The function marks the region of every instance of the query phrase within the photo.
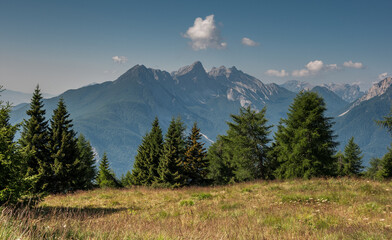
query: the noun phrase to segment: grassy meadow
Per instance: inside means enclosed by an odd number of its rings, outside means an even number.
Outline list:
[[[343,179],[324,179],[281,181],[260,181],[213,187],[192,187],[173,190],[138,187],[129,189],[98,189],[90,191],[83,191],[65,195],[50,195],[34,209],[16,209],[3,208],[0,218],[0,239],[392,239],[392,182],[379,182],[362,179],[341,178]]]

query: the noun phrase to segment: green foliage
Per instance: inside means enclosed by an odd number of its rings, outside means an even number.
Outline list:
[[[106,153],[104,153],[100,163],[98,175],[96,180],[99,187],[104,188],[106,187],[115,188],[121,187],[120,183],[117,180],[112,170],[110,169],[108,159]]]
[[[354,140],[353,136],[349,141],[344,150],[344,154],[337,154],[338,166],[338,175],[343,176],[359,176],[363,168],[362,164],[362,160],[363,156],[361,156],[362,152],[359,147],[354,141]]]
[[[187,179],[186,182],[191,185],[200,185],[204,183],[206,178],[208,165],[208,161],[206,157],[206,151],[204,147],[204,143],[200,142],[202,136],[196,122],[195,122],[193,126],[190,134],[187,139],[186,144],[185,158],[183,163],[184,173]]]
[[[382,179],[382,175],[380,174],[382,169],[382,163],[381,165],[382,160],[379,158],[372,158],[369,163],[370,166],[368,167],[366,173],[365,171],[365,176],[372,179],[376,180],[380,180]]]
[[[278,131],[275,135],[275,139],[274,154],[279,165],[275,171],[275,176],[282,179],[295,178],[307,178],[333,175],[335,171],[334,166],[335,160],[333,156],[337,144],[334,140],[331,119],[324,116],[326,109],[323,99],[313,92],[300,92],[296,97],[291,105],[287,114],[287,119],[282,119],[278,127]]]
[[[163,183],[164,185],[168,185],[172,187],[177,187],[185,185],[185,180],[183,165],[185,149],[185,145],[184,134],[185,128],[183,123],[180,118],[173,118],[171,122],[167,132],[165,136],[165,140],[163,146],[163,151],[160,160],[159,164],[158,169],[159,178],[156,179],[157,183]]]
[[[132,173],[128,170],[126,174],[124,176],[123,174],[120,180],[122,186],[124,186],[124,187],[133,185],[132,178]]]
[[[35,193],[43,193],[47,184],[50,180],[45,173],[49,169],[50,157],[50,153],[48,147],[49,138],[48,127],[48,122],[44,120],[46,111],[43,108],[42,95],[38,85],[33,94],[30,105],[30,109],[26,112],[30,119],[23,121],[23,130],[21,133],[21,137],[19,141],[21,147],[28,153],[26,177],[36,177],[37,181],[35,185],[31,187],[31,191]]]
[[[382,127],[386,128],[389,133],[392,134],[392,109],[391,109],[388,115],[383,117],[383,120],[376,121],[377,124]]]
[[[51,166],[50,173],[45,172],[45,174],[51,176],[51,178],[49,182],[48,191],[52,193],[63,193],[77,189],[77,187],[74,180],[77,179],[79,172],[77,171],[80,167],[80,161],[77,161],[79,155],[75,135],[75,133],[72,128],[72,121],[69,117],[64,101],[60,99],[57,109],[54,110],[52,118],[50,122],[51,124],[49,131],[49,149],[51,153]]]
[[[158,170],[159,162],[162,152],[163,142],[162,131],[159,125],[159,121],[157,116],[152,124],[152,128],[150,132],[144,136],[142,140],[142,144],[138,148],[138,152],[135,158],[134,166],[132,172],[132,176],[131,180],[132,184],[137,185],[150,185],[159,177]]]
[[[75,189],[79,189],[84,190],[93,188],[94,184],[94,180],[96,179],[97,172],[95,164],[95,154],[91,145],[89,141],[85,138],[83,134],[80,134],[77,140],[77,147],[79,155],[74,165],[77,166],[76,170],[78,174],[76,176],[74,185]]]
[[[249,107],[245,108],[240,108],[240,115],[230,115],[234,123],[228,122],[229,129],[226,136],[218,136],[217,140],[210,148],[208,152],[209,166],[209,176],[215,183],[220,184],[235,181],[244,181],[267,177],[267,157],[269,149],[267,145],[271,139],[268,139],[269,130],[271,126],[267,126],[267,121],[265,117],[266,110],[264,107],[259,113]]]
[[[26,167],[25,169],[26,161],[26,156],[22,150],[14,141],[15,134],[18,129],[18,126],[14,126],[9,123],[10,118],[11,106],[0,101],[0,206],[6,203],[11,204],[17,203],[18,200],[28,193],[27,189],[36,182],[36,178],[32,177],[25,177]],[[2,87],[0,85],[0,93]]]

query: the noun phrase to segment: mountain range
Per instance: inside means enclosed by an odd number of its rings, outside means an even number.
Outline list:
[[[47,119],[51,116],[60,97],[64,98],[73,121],[75,130],[87,137],[100,155],[107,152],[113,170],[118,174],[122,174],[133,167],[133,161],[142,138],[149,130],[153,119],[158,116],[164,133],[173,117],[181,116],[188,129],[196,121],[200,128],[207,146],[216,139],[217,135],[226,133],[227,127],[226,121],[230,121],[230,114],[237,114],[241,106],[250,106],[255,109],[260,109],[266,106],[268,123],[276,126],[281,118],[285,118],[288,108],[296,93],[274,83],[266,84],[234,67],[228,68],[223,66],[206,71],[199,61],[171,73],[161,70],[148,68],[143,65],[136,65],[115,80],[67,91],[56,97],[43,100],[47,111]],[[341,91],[338,95],[336,88],[321,86],[311,87],[311,90],[317,92],[324,98],[328,108],[327,115],[335,118],[335,132],[339,135],[337,140],[345,144],[352,135],[363,149],[368,162],[369,156],[380,156],[385,152],[390,141],[385,131],[372,124],[366,120],[369,126],[365,126],[365,132],[357,131],[358,126],[366,119],[370,117],[367,113],[356,109],[365,107],[377,97],[377,105],[387,100],[386,95],[391,89],[375,97],[364,100],[358,105],[353,107]],[[23,104],[12,112],[12,123],[21,122],[26,116],[25,112],[28,108],[28,104]],[[376,113],[372,113],[371,118],[380,119],[389,112],[389,107],[384,106]],[[373,130],[378,132],[374,137],[368,132]],[[352,109],[344,115],[338,117],[351,107]],[[383,142],[378,139],[380,135]]]
[[[9,102],[12,106],[16,106],[23,103],[29,103],[31,99],[32,94],[22,92],[6,89],[0,93],[1,97],[1,100],[5,102]],[[43,93],[43,97],[45,98],[49,98],[54,97],[54,95],[46,93]]]

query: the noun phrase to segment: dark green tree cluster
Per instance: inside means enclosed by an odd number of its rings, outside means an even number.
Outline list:
[[[99,187],[104,188],[118,188],[122,186],[120,182],[116,179],[114,172],[110,169],[109,162],[106,153],[104,153],[99,166],[99,171],[97,177],[97,183]]]
[[[54,111],[49,125],[45,118],[45,112],[39,87],[37,85],[30,104],[30,108],[27,112],[29,118],[23,122],[23,127],[19,144],[26,154],[25,173],[25,178],[36,178],[35,182],[31,187],[30,191],[35,194],[58,193],[65,193],[65,192],[91,188],[96,175],[95,164],[95,155],[89,142],[81,135],[77,138],[73,128],[72,121],[66,107],[63,99],[59,100],[57,107]]]
[[[164,139],[163,138],[162,131],[160,127],[158,118],[155,118],[150,132],[145,135],[139,148],[136,156],[132,173],[127,173],[125,180],[127,184],[148,186],[150,185],[172,187],[178,187],[186,185],[202,184],[205,178],[207,166],[206,152],[202,143],[200,142],[201,136],[200,130],[195,123],[187,140],[184,135],[185,127],[180,118],[173,118],[168,129]]]

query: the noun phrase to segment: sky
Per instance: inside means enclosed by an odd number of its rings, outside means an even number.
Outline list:
[[[365,91],[375,82],[392,74],[392,22],[391,17],[392,1],[349,0],[269,1],[228,1],[200,0],[144,1],[54,0],[40,1],[0,0],[0,83],[4,88],[30,93],[38,83],[43,92],[57,94],[90,84],[114,80],[134,65],[138,64],[171,72],[200,60],[207,71],[216,66],[235,67],[265,83],[280,83],[294,79],[314,84],[331,83],[357,83]]]

